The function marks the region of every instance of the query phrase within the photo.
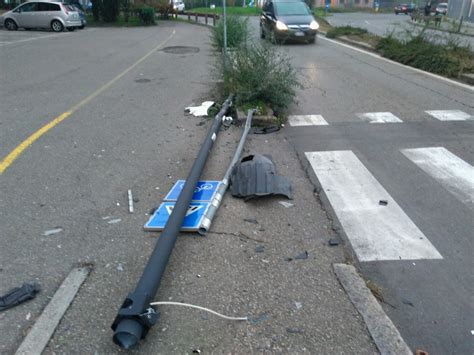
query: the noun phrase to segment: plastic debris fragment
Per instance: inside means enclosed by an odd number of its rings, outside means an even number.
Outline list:
[[[0,311],[6,310],[20,304],[28,300],[35,298],[37,293],[40,292],[41,288],[39,284],[35,283],[24,283],[21,287],[17,287],[12,289],[2,296],[0,296]]]
[[[290,199],[292,198],[292,188],[289,180],[285,177],[277,175],[275,165],[270,156],[259,155],[257,154],[244,157],[240,162],[235,165],[231,175],[231,184],[232,182],[231,192],[234,197],[242,197],[248,200],[252,198],[274,195],[282,195]]]
[[[187,107],[185,108],[185,112],[193,115],[197,117],[206,116],[208,115],[208,109],[215,104],[214,103],[213,101],[206,101],[201,104],[201,106],[193,106]]]
[[[44,236],[48,236],[53,235],[59,233],[63,231],[63,228],[59,227],[57,227],[57,228],[45,231],[43,234]]]

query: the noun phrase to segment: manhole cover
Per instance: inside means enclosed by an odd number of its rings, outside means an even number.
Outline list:
[[[135,80],[135,82],[140,83],[147,83],[151,81],[150,79],[142,78],[140,79]]]
[[[166,47],[161,50],[164,51],[164,52],[174,54],[179,54],[196,53],[200,51],[201,50],[197,47],[183,46],[172,46],[170,47]]]

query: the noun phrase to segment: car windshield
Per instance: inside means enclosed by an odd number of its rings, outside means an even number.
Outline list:
[[[281,16],[302,15],[307,15],[311,14],[307,6],[304,2],[276,2],[275,4],[274,2],[275,10],[276,14]]]

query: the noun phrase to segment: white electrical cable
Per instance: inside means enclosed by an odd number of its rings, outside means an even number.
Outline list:
[[[228,320],[239,321],[244,321],[248,320],[248,317],[232,317],[224,315],[210,309],[203,307],[195,305],[185,303],[175,302],[169,302],[165,301],[163,302],[153,302],[149,304],[152,305],[170,305],[183,306],[197,309],[201,310],[206,311],[220,317]]]

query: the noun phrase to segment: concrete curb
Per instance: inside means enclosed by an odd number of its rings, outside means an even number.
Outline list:
[[[378,53],[374,47],[366,43],[358,41],[353,40],[348,38],[344,36],[342,36],[335,39],[344,43],[352,45],[360,48],[366,50],[370,51],[374,53]]]
[[[390,319],[367,287],[363,279],[357,272],[354,266],[345,264],[334,264],[333,268],[341,284],[344,288],[354,306],[362,316],[375,343],[382,355],[389,354],[405,355],[413,354]]]
[[[85,280],[91,271],[90,267],[80,267],[72,270],[60,286],[53,297],[37,320],[32,328],[14,355],[21,355],[25,354],[32,355],[40,355],[48,343],[54,333],[57,326]]]

